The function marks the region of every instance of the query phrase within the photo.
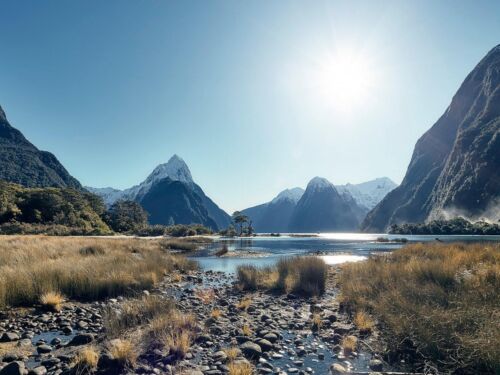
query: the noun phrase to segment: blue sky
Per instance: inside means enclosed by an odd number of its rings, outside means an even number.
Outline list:
[[[53,152],[68,170],[85,185],[125,188],[142,181],[155,166],[177,153],[187,162],[196,181],[223,208],[229,212],[266,201],[285,188],[304,185],[317,174],[337,184],[357,183],[385,175],[400,183],[408,165],[415,142],[443,112],[466,75],[485,54],[500,41],[500,1],[248,1],[72,0],[1,0],[0,7],[0,102],[12,124],[38,147]]]

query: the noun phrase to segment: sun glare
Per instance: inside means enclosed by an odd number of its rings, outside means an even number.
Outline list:
[[[321,98],[327,106],[343,112],[358,109],[369,98],[374,82],[374,73],[369,60],[367,57],[348,50],[344,50],[324,58],[317,66],[313,74],[311,85],[314,86]]]

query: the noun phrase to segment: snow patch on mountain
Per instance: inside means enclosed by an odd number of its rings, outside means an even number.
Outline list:
[[[397,187],[396,183],[386,177],[381,177],[373,180],[358,184],[335,185],[335,186],[339,193],[343,195],[346,194],[350,194],[356,202],[357,204],[365,207],[371,210],[373,208],[392,190]]]
[[[327,188],[334,187],[334,186],[331,182],[324,178],[320,177],[313,177],[315,178],[311,179],[307,186],[306,190],[311,190],[313,191],[318,190],[322,190]]]
[[[130,200],[135,200],[139,197],[144,196],[149,191],[151,187],[159,181],[167,177],[175,181],[179,181],[190,184],[194,183],[189,168],[182,158],[174,154],[167,163],[159,164],[153,171],[143,182],[130,188],[124,190],[120,190],[108,187],[106,188],[100,188],[86,187],[87,190],[102,197],[104,201],[108,206],[121,199]]]
[[[290,201],[294,203],[298,202],[302,196],[305,190],[299,187],[294,187],[296,188],[287,189],[279,193],[270,203],[277,203],[285,200]]]

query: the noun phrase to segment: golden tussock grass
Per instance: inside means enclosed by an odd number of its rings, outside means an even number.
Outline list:
[[[245,296],[242,300],[238,302],[236,306],[238,309],[246,311],[251,305],[252,301],[252,298],[248,296],[246,298]]]
[[[500,286],[500,243],[478,243],[472,244],[454,243],[450,244],[411,244],[386,256],[374,256],[365,262],[353,263],[343,266],[339,281],[344,305],[353,312],[369,312],[379,321],[394,359],[398,359],[399,353],[413,353],[413,360],[420,364],[427,362],[447,371],[463,373],[492,373],[500,371]]]
[[[40,298],[40,304],[46,309],[57,312],[61,311],[62,307],[62,303],[64,302],[64,297],[58,292],[45,292]]]
[[[195,263],[184,258],[171,255],[160,246],[161,240],[139,239],[31,236],[0,236],[0,307],[31,305],[36,304],[44,293],[51,291],[61,293],[70,299],[93,300],[125,294],[150,288],[167,273],[177,270],[188,270],[196,267]]]
[[[238,283],[241,289],[246,290],[271,289],[285,293],[292,292],[306,296],[318,296],[324,293],[327,279],[328,268],[324,261],[318,257],[308,256],[306,257],[298,257],[284,258],[280,259],[274,267],[257,268],[251,265],[245,265],[238,267],[237,272]]]
[[[251,336],[253,332],[249,325],[248,324],[244,324],[242,327],[242,334],[245,336]]]
[[[323,322],[320,314],[317,314],[317,313],[312,315],[311,324],[312,322],[312,330],[316,330],[316,331],[321,329]]]
[[[356,336],[355,336],[350,335],[345,337],[342,341],[341,345],[344,353],[344,355],[348,356],[352,354],[352,353],[356,351],[357,347],[358,340]]]
[[[213,309],[210,314],[211,318],[215,319],[219,319],[221,317],[222,313],[223,312],[219,309]]]
[[[359,311],[355,313],[354,322],[357,327],[361,333],[370,333],[373,329],[375,325],[375,323],[373,319],[366,312],[362,311]]]
[[[129,340],[123,339],[114,339],[109,344],[109,352],[112,358],[117,361],[123,367],[131,367],[135,366],[137,360],[138,354],[133,343]]]
[[[88,346],[79,350],[75,356],[71,364],[71,368],[72,366],[77,374],[85,374],[93,372],[97,367],[98,362],[99,358],[99,353],[94,346]]]
[[[172,310],[171,312],[160,315],[156,317],[151,321],[149,331],[145,340],[149,347],[158,347],[167,349],[170,354],[174,354],[178,358],[184,358],[190,347],[198,331],[195,315],[182,313],[176,310]]]
[[[231,362],[233,361],[241,355],[241,350],[237,347],[229,347],[231,348],[227,348],[223,349],[223,350],[226,355],[229,362]]]
[[[195,292],[195,296],[199,299],[200,299],[202,303],[207,304],[212,302],[215,297],[215,293],[213,289],[208,288],[206,289],[196,289]]]
[[[175,311],[175,305],[172,300],[159,296],[150,295],[139,298],[130,299],[120,304],[119,308],[109,306],[104,312],[104,324],[108,337],[116,337],[122,334],[126,331],[130,329],[144,324],[149,323],[159,316],[169,315]]]
[[[241,361],[243,362],[235,362],[229,363],[228,367],[228,371],[229,375],[250,375],[254,374],[254,371],[252,366],[250,363]]]

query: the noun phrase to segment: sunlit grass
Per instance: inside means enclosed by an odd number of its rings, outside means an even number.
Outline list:
[[[423,244],[409,245],[386,256],[373,256],[365,262],[345,264],[339,280],[342,293],[342,304],[353,313],[355,324],[366,329],[373,325],[364,314],[371,314],[379,321],[390,350],[397,358],[398,353],[412,354],[416,363],[431,363],[448,371],[460,371],[464,373],[493,373],[500,370],[500,277],[500,243],[450,244]]]
[[[48,292],[59,293],[70,299],[85,300],[95,300],[120,295],[124,295],[150,288],[163,278],[165,274],[178,270],[187,270],[196,268],[196,264],[182,257],[170,255],[162,248],[158,240],[57,237],[34,236],[11,236],[0,238],[0,308],[8,306],[28,306],[41,302],[40,297]]]

